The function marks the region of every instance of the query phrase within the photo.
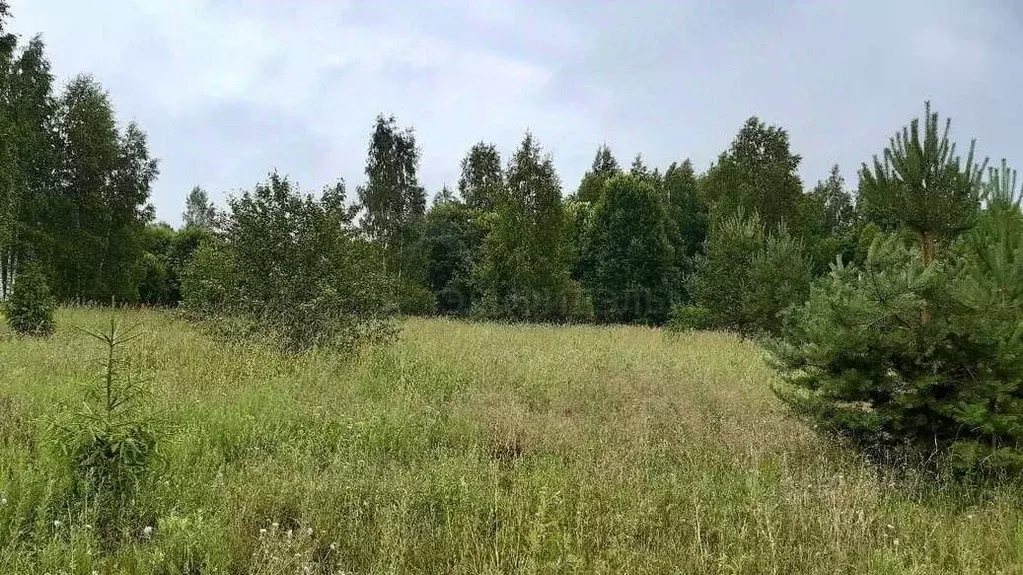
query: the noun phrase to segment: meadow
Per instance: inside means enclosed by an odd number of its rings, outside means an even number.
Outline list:
[[[774,376],[756,344],[722,333],[670,334],[645,327],[520,326],[425,319],[406,320],[399,339],[347,361],[324,351],[286,357],[255,344],[218,341],[166,312],[63,309],[58,314],[58,333],[51,339],[20,339],[0,329],[0,573],[898,573],[1023,573],[1023,487],[1007,484],[979,489],[958,482],[875,468],[792,419],[770,390]],[[161,459],[133,502],[134,515],[117,546],[108,546],[95,534],[93,510],[69,504],[65,469],[53,451],[47,424],[82,403],[82,385],[96,377],[97,342],[74,327],[99,328],[112,316],[141,325],[145,335],[128,346],[138,368],[149,376],[150,408],[161,418]]]

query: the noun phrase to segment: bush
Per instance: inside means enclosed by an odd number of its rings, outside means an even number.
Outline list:
[[[812,263],[806,254],[802,243],[792,238],[782,226],[777,234],[768,236],[762,249],[753,260],[749,288],[743,295],[743,314],[746,325],[760,333],[777,333],[781,327],[784,313],[792,306],[804,303],[809,295]]]
[[[237,271],[230,252],[222,246],[209,241],[201,244],[195,252],[191,261],[185,269],[181,282],[181,290],[186,309],[198,313],[210,313],[216,310],[225,308],[237,298]]]
[[[287,179],[272,173],[269,181],[231,201],[224,240],[216,243],[207,241],[197,250],[183,278],[182,289],[186,309],[213,322],[218,331],[244,337],[257,336],[292,353],[321,345],[348,353],[365,344],[390,338],[395,330],[388,320],[396,310],[395,285],[383,269],[380,250],[358,236],[352,224],[354,213],[345,204],[343,186],[327,189],[319,199],[297,193]]]
[[[781,324],[783,312],[791,306],[805,302],[809,289],[812,265],[801,242],[791,237],[783,225],[773,234],[766,233],[757,214],[747,216],[740,212],[719,222],[713,227],[707,241],[706,253],[697,257],[694,274],[688,279],[696,307],[700,309],[697,316],[687,317],[690,311],[678,310],[681,329],[689,329],[684,322],[691,319],[698,322],[692,329],[720,328],[736,330],[745,333],[776,333]]]
[[[677,305],[672,308],[667,326],[667,330],[679,332],[683,331],[704,330],[712,327],[711,316],[710,311],[703,307],[691,305]]]
[[[565,303],[566,305],[564,315],[566,321],[570,323],[585,323],[593,321],[595,317],[594,306],[591,297],[577,280],[569,280],[565,289]]]
[[[21,335],[46,337],[55,331],[54,315],[56,307],[56,303],[50,292],[45,275],[37,262],[28,262],[20,274],[16,277],[10,298],[3,307],[6,316],[11,329]]]
[[[437,309],[437,299],[433,292],[428,287],[418,283],[406,280],[398,283],[398,305],[400,313],[408,315],[432,315],[436,313]]]

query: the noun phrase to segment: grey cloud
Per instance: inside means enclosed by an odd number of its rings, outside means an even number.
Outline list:
[[[852,185],[857,165],[882,149],[889,135],[922,110],[923,99],[931,98],[938,112],[954,117],[954,133],[962,143],[976,135],[982,153],[1023,163],[1023,114],[1016,102],[1022,84],[1014,73],[1023,42],[1018,33],[1023,13],[1013,1],[977,4],[954,0],[890,2],[670,2],[455,0],[441,4],[424,2],[183,0],[164,3],[130,0],[88,3],[65,0],[14,0],[15,29],[25,34],[43,31],[57,75],[63,80],[80,71],[92,71],[109,90],[123,120],[137,119],[150,135],[152,152],[162,160],[163,173],[152,194],[160,218],[177,223],[186,191],[194,184],[205,185],[215,196],[254,184],[275,166],[311,190],[343,176],[352,188],[361,182],[369,130],[376,113],[394,113],[402,124],[415,126],[423,153],[421,178],[430,191],[457,180],[459,158],[477,140],[495,141],[507,156],[528,128],[554,156],[567,192],[575,187],[599,143],[607,141],[624,163],[641,151],[650,164],[662,166],[687,156],[704,168],[726,147],[745,118],[753,114],[789,129],[795,151],[804,157],[802,176],[809,185],[837,162]]]

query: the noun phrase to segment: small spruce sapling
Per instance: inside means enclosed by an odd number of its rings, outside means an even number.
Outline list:
[[[156,420],[144,409],[148,392],[148,382],[136,372],[130,358],[123,355],[123,347],[141,335],[133,329],[122,329],[116,320],[111,319],[110,325],[102,331],[85,331],[103,343],[106,352],[97,361],[101,367],[98,377],[86,386],[84,408],[54,427],[58,453],[70,468],[76,496],[95,503],[99,514],[98,527],[108,536],[112,535],[124,514],[130,510],[141,485],[157,458],[158,433]]]

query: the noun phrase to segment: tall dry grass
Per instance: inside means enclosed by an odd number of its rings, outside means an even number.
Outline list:
[[[70,326],[99,326],[115,312],[78,309],[61,311],[57,337],[43,341],[0,337],[0,573],[854,573],[1023,573],[1023,490],[1010,484],[982,490],[951,482],[875,470],[791,420],[769,390],[772,376],[756,346],[728,335],[704,333],[670,337],[657,330],[637,327],[543,327],[409,320],[399,341],[347,363],[325,352],[286,358],[252,344],[215,342],[166,314],[153,311],[119,312],[146,327],[133,352],[152,379],[152,407],[168,425],[161,448],[165,464],[141,487],[122,544],[105,548],[90,525],[95,511],[69,501],[65,474],[47,444],[45,421],[80,402],[80,384],[93,374],[85,359],[97,353],[93,341]]]

